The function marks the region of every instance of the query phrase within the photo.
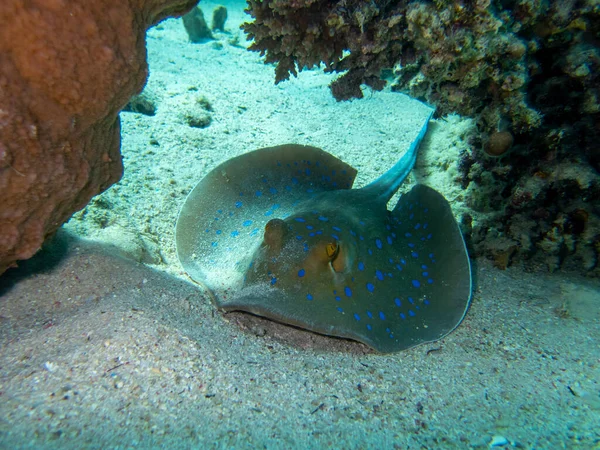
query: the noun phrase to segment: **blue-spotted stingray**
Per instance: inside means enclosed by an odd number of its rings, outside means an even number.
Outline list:
[[[429,187],[419,184],[403,195],[391,212],[386,206],[413,167],[420,143],[426,133],[431,114],[408,150],[392,168],[373,182],[359,189],[351,189],[357,170],[319,148],[292,144],[260,149],[228,160],[211,171],[189,194],[181,210],[176,227],[176,243],[179,260],[190,277],[211,289],[216,306],[225,311],[244,311],[326,335],[348,338],[364,343],[380,352],[395,352],[442,338],[459,325],[469,305],[472,286],[470,263],[462,236],[448,203],[441,194]]]

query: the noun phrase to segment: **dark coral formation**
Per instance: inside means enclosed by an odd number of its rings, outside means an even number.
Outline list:
[[[436,105],[438,116],[456,112],[475,119],[479,134],[472,137],[472,150],[458,163],[464,175],[463,185],[472,194],[484,192],[487,199],[471,198],[468,202],[473,208],[473,217],[483,214],[487,219],[473,221],[472,241],[476,254],[491,256],[504,266],[515,259],[543,262],[551,269],[567,264],[590,271],[600,272],[600,70],[600,6],[597,1],[544,2],[539,0],[409,1],[387,0],[360,1],[274,0],[249,0],[248,12],[255,20],[242,26],[254,41],[250,48],[266,55],[266,62],[276,63],[276,83],[303,69],[324,64],[326,72],[344,72],[331,86],[333,95],[339,100],[362,97],[361,83],[380,90],[385,84],[384,79],[393,82],[393,88]]]
[[[266,55],[266,62],[276,62],[276,83],[288,79],[291,74],[296,75],[298,70],[315,67],[324,62],[326,71],[346,72],[331,88],[338,100],[362,97],[360,84],[366,84],[380,90],[386,83],[379,78],[382,67],[393,67],[401,55],[403,32],[403,15],[406,9],[405,2],[376,1],[370,2],[353,0],[345,1],[291,0],[249,0],[247,12],[256,20],[241,26],[255,42],[249,47]]]
[[[40,247],[45,238],[53,233],[76,211],[84,207],[92,197],[120,179],[121,171],[119,111],[135,93],[141,90],[147,75],[145,40],[146,29],[171,14],[183,14],[197,2],[190,0],[103,0],[39,1],[3,0],[0,10],[0,274],[18,260],[30,258]]]

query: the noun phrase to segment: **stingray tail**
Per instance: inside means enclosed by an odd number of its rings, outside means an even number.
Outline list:
[[[394,166],[381,176],[363,188],[365,191],[369,192],[369,196],[387,204],[387,203],[399,188],[402,183],[406,178],[414,166],[420,144],[426,134],[429,122],[435,110],[432,110],[425,121],[418,135],[411,144],[408,150]]]

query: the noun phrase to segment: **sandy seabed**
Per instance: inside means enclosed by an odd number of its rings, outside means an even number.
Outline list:
[[[317,71],[303,71],[298,79],[273,86],[273,67],[263,65],[258,54],[247,52],[238,26],[244,19],[241,3],[230,3],[228,30],[205,44],[190,44],[179,20],[168,20],[148,32],[149,82],[144,95],[156,104],[156,115],[122,112],[124,179],[77,214],[38,256],[0,278],[0,448],[374,448],[425,449],[452,448],[598,448],[600,441],[600,287],[597,281],[564,274],[532,274],[515,267],[500,272],[484,260],[474,263],[475,285],[472,305],[462,325],[445,339],[393,355],[378,355],[361,344],[321,336],[240,313],[220,314],[210,303],[209,294],[188,280],[177,260],[173,236],[177,214],[189,190],[218,163],[252,149],[292,142],[320,147],[359,169],[355,187],[369,183],[393,164],[416,135],[428,108],[398,93],[369,93],[360,101],[336,103],[326,86],[332,78]],[[464,209],[456,162],[472,123],[457,116],[433,121],[407,188],[414,180],[432,185],[450,200],[457,215]],[[207,17],[215,4],[201,3]]]

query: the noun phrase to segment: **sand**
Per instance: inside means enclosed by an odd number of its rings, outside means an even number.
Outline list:
[[[21,448],[453,448],[595,448],[600,443],[600,293],[599,282],[569,274],[526,273],[516,266],[500,272],[485,260],[474,261],[475,287],[472,305],[462,325],[444,340],[392,355],[378,355],[361,344],[325,337],[240,313],[222,314],[212,306],[208,293],[187,279],[176,257],[173,234],[178,211],[190,189],[217,164],[252,149],[291,142],[318,146],[358,168],[357,188],[371,181],[392,165],[416,135],[428,108],[398,93],[365,91],[364,100],[335,103],[326,86],[332,78],[317,71],[303,71],[300,77],[274,87],[273,67],[263,65],[258,54],[247,52],[238,27],[243,18],[242,3],[229,3],[228,31],[203,44],[190,44],[180,21],[168,20],[148,32],[149,80],[145,95],[156,103],[156,115],[122,112],[123,149],[125,178],[76,215],[38,256],[0,278],[0,448]],[[405,190],[416,180],[439,189],[451,202],[458,217],[465,209],[456,166],[457,155],[467,147],[463,139],[473,124],[456,116],[433,121]],[[208,17],[215,4],[201,4]]]

